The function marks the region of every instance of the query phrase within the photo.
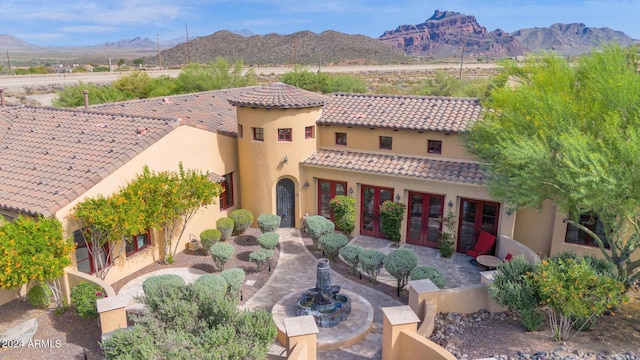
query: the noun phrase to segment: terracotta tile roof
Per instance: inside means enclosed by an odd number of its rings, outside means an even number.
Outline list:
[[[241,106],[263,108],[304,108],[321,106],[327,103],[331,99],[327,96],[305,90],[289,85],[281,83],[274,83],[264,86],[249,88],[234,96],[229,99],[229,103],[235,106]]]
[[[478,163],[468,162],[459,162],[381,154],[375,154],[342,150],[321,149],[300,163],[304,166],[313,166],[327,168],[331,168],[386,175],[414,177],[426,179],[479,185],[484,183],[486,179],[486,171]]]
[[[230,136],[237,136],[237,120],[236,109],[228,101],[229,97],[236,96],[242,91],[247,91],[255,87],[239,88],[218,90],[181,95],[136,100],[91,106],[92,109],[97,109],[103,112],[133,114],[154,117],[158,116],[180,118],[182,124]]]
[[[380,128],[407,129],[429,131],[454,132],[460,132],[465,130],[469,124],[480,119],[482,109],[478,99],[469,98],[410,96],[371,95],[336,93],[332,95],[331,100],[324,108],[318,124],[358,126]]]
[[[50,216],[75,199],[180,125],[178,119],[107,114],[103,112],[37,107],[0,107],[0,208],[32,215]]]

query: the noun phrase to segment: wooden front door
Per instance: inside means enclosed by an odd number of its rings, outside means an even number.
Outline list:
[[[409,203],[407,220],[407,243],[423,246],[433,247],[437,247],[439,235],[442,229],[442,224],[439,220],[443,216],[444,206],[444,196],[415,192],[409,192]]]
[[[461,204],[458,233],[457,252],[466,253],[466,250],[472,247],[476,243],[479,233],[483,230],[497,236],[498,226],[500,205],[499,203],[468,199],[461,199]]]
[[[295,227],[295,187],[293,181],[285,178],[278,181],[276,188],[276,209],[277,213],[281,218],[281,223],[280,227],[285,228],[290,228]]]
[[[384,201],[393,199],[393,189],[391,188],[376,187],[363,185],[361,188],[361,225],[360,234],[365,235],[383,238],[385,238],[381,225],[380,218],[380,207]]]
[[[330,210],[329,203],[336,195],[347,195],[347,186],[346,182],[342,182],[327,180],[318,180],[318,213],[334,222],[335,222],[334,215]]]

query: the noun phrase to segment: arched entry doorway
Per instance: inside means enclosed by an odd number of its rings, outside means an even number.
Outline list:
[[[281,218],[280,228],[290,228],[295,227],[295,188],[294,183],[292,180],[284,178],[284,179],[279,180],[276,186],[276,212]]]

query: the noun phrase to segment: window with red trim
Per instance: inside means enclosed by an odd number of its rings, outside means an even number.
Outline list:
[[[262,128],[254,128],[256,127],[252,128],[253,136],[253,140],[258,141],[264,141],[264,129]]]
[[[305,128],[305,139],[310,139],[315,137],[315,135],[314,126],[308,126],[306,127]]]
[[[232,173],[227,173],[229,174],[224,175],[225,180],[220,183],[222,187],[222,191],[219,197],[220,210],[226,209],[234,205],[233,198],[233,178]]]
[[[345,133],[340,133],[336,132],[335,135],[335,141],[336,145],[341,145],[346,146],[347,144],[347,134]]]
[[[392,137],[386,136],[380,136],[379,139],[379,147],[380,149],[384,149],[391,150],[392,148]]]
[[[278,129],[278,141],[292,141],[292,129],[290,128],[281,128],[283,129]]]
[[[428,140],[428,153],[433,154],[441,154],[442,150],[442,141],[438,140]]]
[[[579,224],[587,228],[596,234],[601,240],[606,248],[610,247],[607,241],[604,226],[603,224],[595,214],[589,213],[582,214],[578,220]],[[588,234],[584,231],[569,223],[567,227],[565,242],[595,247],[599,246],[595,240]]]
[[[150,231],[145,232],[145,233],[129,237],[125,237],[125,241],[126,255],[129,256],[134,254],[150,246],[151,246],[151,242]]]

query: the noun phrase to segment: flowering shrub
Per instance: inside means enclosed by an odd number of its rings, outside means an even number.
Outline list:
[[[398,242],[401,237],[400,228],[401,230],[401,225],[406,209],[406,205],[387,200],[380,206],[380,217],[383,231],[386,237],[390,240]]]
[[[453,255],[454,251],[454,240],[456,237],[456,220],[455,216],[450,208],[447,213],[444,217],[439,218],[439,220],[446,229],[446,232],[441,232],[438,241],[438,247],[441,257],[445,258],[449,258]]]
[[[336,228],[343,232],[347,235],[353,232],[355,225],[355,199],[345,195],[338,195],[329,201],[329,206],[334,216]]]
[[[572,327],[576,327],[579,331],[583,325],[599,315],[620,305],[628,299],[625,293],[624,283],[615,278],[608,276],[601,276],[589,265],[585,259],[561,258],[546,259],[541,262],[531,280],[534,285],[538,287],[542,302],[547,306],[551,330],[554,338],[559,341],[568,340]],[[578,325],[577,320],[584,323]]]
[[[83,282],[71,288],[71,300],[75,307],[75,313],[84,318],[97,318],[98,316],[96,300],[107,297],[107,296],[103,289],[99,285],[87,282]]]

